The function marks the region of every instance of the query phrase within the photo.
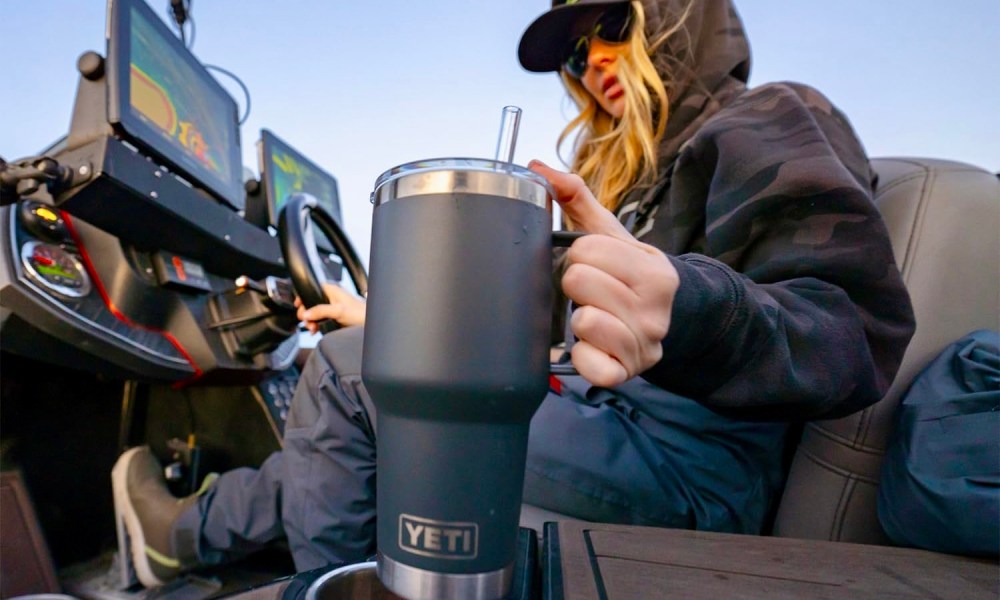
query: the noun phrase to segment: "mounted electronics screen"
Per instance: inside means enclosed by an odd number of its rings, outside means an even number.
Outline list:
[[[143,150],[151,152],[169,168],[174,169],[196,187],[204,188],[235,209],[244,209],[245,201],[242,174],[239,128],[236,102],[168,28],[143,0],[108,0],[108,43],[109,121],[121,135]]]
[[[305,192],[314,196],[322,208],[339,223],[342,223],[337,182],[334,177],[309,160],[285,142],[264,128],[259,145],[260,170],[265,192],[270,222],[276,226],[281,208],[289,195],[296,192]],[[334,247],[318,231],[316,231],[317,242],[329,249]]]

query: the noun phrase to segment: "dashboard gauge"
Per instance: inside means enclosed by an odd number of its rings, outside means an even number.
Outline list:
[[[72,299],[86,296],[91,291],[91,282],[82,264],[76,256],[56,245],[34,241],[30,241],[22,246],[21,253],[22,263],[29,277],[40,284],[47,290],[59,296]]]
[[[21,202],[20,209],[20,217],[22,222],[29,231],[37,237],[51,241],[59,242],[70,238],[65,222],[56,210],[39,202],[33,201]]]

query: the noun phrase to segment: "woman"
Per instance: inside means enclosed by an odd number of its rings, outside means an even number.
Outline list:
[[[891,379],[913,327],[907,298],[896,273],[886,235],[870,199],[872,175],[864,152],[843,115],[815,90],[798,84],[771,84],[748,92],[749,50],[739,19],[729,1],[632,3],[633,26],[624,44],[602,40],[600,31],[591,37],[585,71],[572,53],[562,77],[582,113],[572,125],[583,124],[573,167],[637,238],[668,254],[681,282],[668,312],[654,302],[652,317],[672,314],[670,334],[658,340],[659,332],[635,342],[644,355],[607,368],[619,369],[614,381],[638,373],[663,387],[701,400],[716,410],[756,418],[839,416],[876,401]],[[601,29],[598,14],[621,10],[628,2],[581,2],[556,7],[527,28],[519,50],[523,66],[541,72],[561,67],[555,39],[577,36],[580,25]],[[576,181],[540,167],[565,198],[584,192]],[[643,158],[620,163],[617,137],[632,138]],[[626,194],[615,194],[615,176],[634,181]],[[565,212],[579,222],[583,217],[564,202]],[[573,297],[574,283],[563,279],[563,289]],[[593,232],[602,225],[581,222],[580,226]],[[650,63],[663,81],[649,78]]]
[[[784,480],[783,454],[790,420],[843,415],[877,401],[893,378],[913,329],[912,315],[884,227],[871,201],[871,172],[861,146],[844,117],[818,92],[798,84],[774,84],[748,91],[749,48],[730,0],[580,1],[555,6],[528,27],[518,48],[522,66],[531,71],[557,71],[581,111],[562,138],[578,127],[570,175],[534,161],[529,167],[549,180],[572,227],[594,234],[578,239],[566,254],[561,289],[578,307],[568,321],[577,341],[570,350],[581,377],[561,377],[531,422],[524,501],[587,520],[753,533],[764,529]],[[284,448],[259,468],[226,472],[201,495],[177,501],[166,493],[155,459],[145,447],[128,451],[116,465],[115,494],[124,504],[139,579],[152,586],[193,564],[220,561],[286,534],[298,569],[361,560],[375,551],[375,411],[360,378],[360,327],[324,336],[305,368],[286,427]],[[330,304],[299,313],[307,321],[330,316],[348,325],[364,323],[364,304],[333,289]]]

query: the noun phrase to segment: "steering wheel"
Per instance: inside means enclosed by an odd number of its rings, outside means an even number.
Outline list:
[[[307,308],[329,302],[321,285],[327,282],[324,268],[318,253],[312,226],[314,222],[333,244],[357,291],[364,297],[367,293],[367,274],[356,251],[347,236],[337,223],[318,203],[314,196],[304,193],[293,193],[287,199],[279,215],[278,228],[279,240],[295,291]],[[324,333],[340,328],[340,324],[329,319],[320,326]]]

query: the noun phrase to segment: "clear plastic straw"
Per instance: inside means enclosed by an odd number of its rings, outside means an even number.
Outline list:
[[[494,159],[498,162],[513,163],[515,149],[521,113],[521,108],[514,106],[505,106],[503,110],[500,130]]]

